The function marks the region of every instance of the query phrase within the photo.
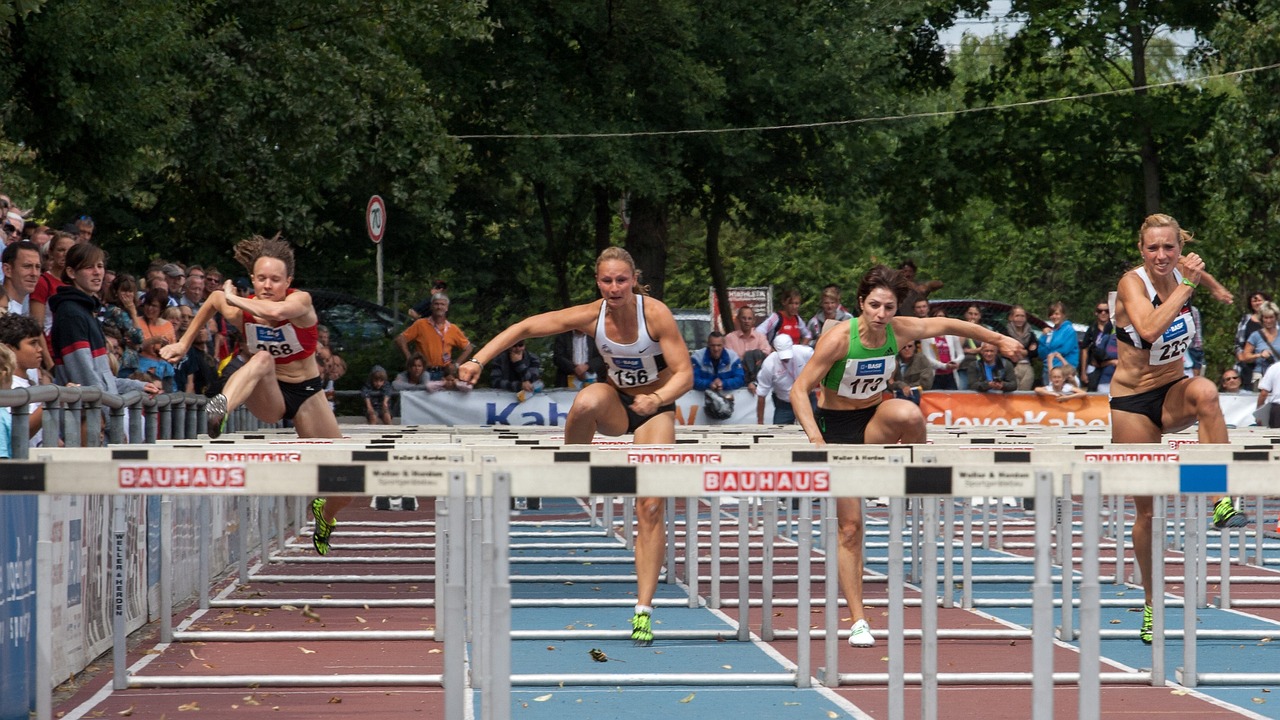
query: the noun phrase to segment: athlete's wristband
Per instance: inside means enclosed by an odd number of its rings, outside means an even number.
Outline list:
[[[1193,290],[1198,288],[1198,284],[1184,277],[1181,282],[1184,285],[1190,286]]]

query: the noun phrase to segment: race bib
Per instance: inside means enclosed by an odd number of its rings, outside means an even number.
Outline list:
[[[837,391],[838,395],[852,399],[866,399],[875,397],[885,391],[896,369],[896,360],[894,356],[876,358],[846,359],[844,374],[841,379]]]
[[[1152,343],[1150,350],[1150,365],[1155,366],[1177,362],[1181,363],[1195,332],[1194,322],[1189,313],[1184,313],[1176,318],[1168,329],[1157,340]]]
[[[657,380],[659,372],[655,358],[651,356],[637,357],[629,357],[609,356],[605,359],[609,366],[608,373],[616,387],[634,387],[646,385]]]
[[[246,323],[245,328],[249,349],[253,352],[266,351],[275,358],[282,359],[303,353],[303,346],[297,335],[296,329],[292,323],[286,323],[279,327],[273,327],[250,323]]]

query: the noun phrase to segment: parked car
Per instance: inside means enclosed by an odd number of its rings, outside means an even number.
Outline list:
[[[329,328],[331,336],[331,344],[338,350],[354,349],[364,341],[390,338],[401,331],[409,321],[408,317],[392,309],[346,293],[322,289],[310,289],[310,293],[321,324]]]
[[[712,321],[709,311],[692,309],[673,309],[672,312],[684,340],[690,352],[705,347],[708,336],[712,328]]]
[[[941,307],[949,317],[963,319],[964,311],[971,305],[977,305],[982,313],[982,325],[998,332],[1003,332],[1008,322],[1008,313],[1014,304],[982,299],[946,299],[936,300],[930,299],[930,309]],[[1038,336],[1050,325],[1047,321],[1028,311],[1028,323],[1032,325]],[[1072,321],[1073,328],[1081,342],[1088,329],[1088,325]]]

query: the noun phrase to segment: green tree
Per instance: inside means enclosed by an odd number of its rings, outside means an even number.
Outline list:
[[[82,210],[93,210],[100,233],[118,260],[136,263],[149,254],[168,253],[191,259],[223,258],[232,241],[249,233],[281,231],[316,254],[304,254],[303,270],[314,277],[339,278],[342,270],[367,277],[371,249],[359,239],[365,200],[376,191],[388,200],[397,223],[389,237],[409,237],[447,222],[443,209],[463,148],[446,138],[435,80],[407,56],[424,57],[448,38],[481,34],[477,1],[461,0],[425,4],[401,0],[330,0],[310,2],[216,0],[195,4],[172,1],[122,5],[101,0],[53,0],[14,27],[11,43],[14,79],[6,123],[9,136],[34,152],[38,194],[53,198],[52,218],[62,220]],[[392,263],[414,261],[421,248],[389,242]]]

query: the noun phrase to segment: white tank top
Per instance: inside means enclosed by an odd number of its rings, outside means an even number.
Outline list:
[[[1196,331],[1195,322],[1188,303],[1181,308],[1179,314],[1161,336],[1149,345],[1142,339],[1134,325],[1130,324],[1124,327],[1117,335],[1117,339],[1140,349],[1150,349],[1149,365],[1156,366],[1177,362],[1181,362]],[[1149,298],[1155,307],[1162,303],[1144,268],[1137,268],[1136,274],[1144,282]],[[1182,278],[1180,272],[1174,269],[1174,280],[1181,284]],[[1114,314],[1114,301],[1111,310]]]
[[[644,312],[644,296],[636,294],[636,307],[638,334],[636,341],[629,344],[619,343],[607,337],[605,326],[607,303],[602,301],[595,332],[596,344],[607,366],[607,372],[614,385],[621,388],[642,386],[656,381],[659,374],[666,366],[659,343],[652,339],[647,329]]]

